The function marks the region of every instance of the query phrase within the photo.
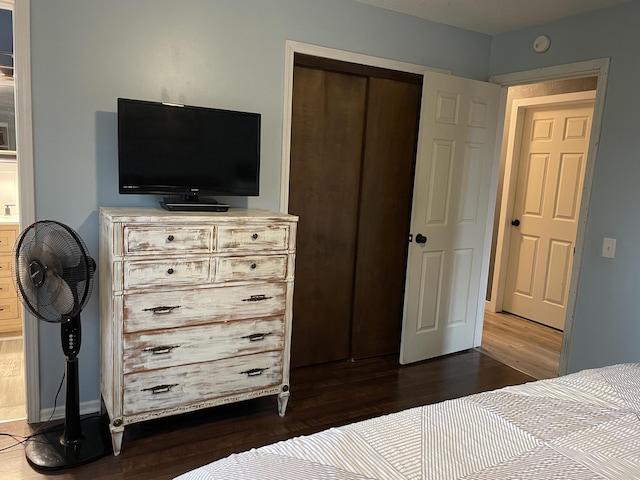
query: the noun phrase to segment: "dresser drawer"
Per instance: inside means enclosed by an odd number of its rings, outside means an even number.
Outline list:
[[[17,295],[16,291],[14,287],[13,280],[9,278],[0,277],[0,300],[17,298],[16,295]]]
[[[0,298],[0,320],[13,319],[19,317],[18,308],[18,301],[16,297],[12,298]]]
[[[258,283],[250,285],[201,288],[185,290],[161,290],[142,293],[127,293],[124,297],[124,329],[127,333],[138,331],[165,328],[172,328],[218,321],[224,321],[281,315],[284,313],[286,302],[286,283]]]
[[[128,415],[188,405],[209,399],[226,396],[232,394],[260,389],[281,384],[283,377],[282,352],[267,352],[210,362],[200,363],[124,375],[124,414]]]
[[[287,264],[287,255],[274,255],[272,256],[223,257],[217,258],[217,266],[215,276],[215,282],[221,282],[252,280],[284,280],[286,276]]]
[[[125,288],[130,288],[160,285],[165,285],[169,286],[186,284],[201,285],[209,282],[211,261],[208,257],[204,258],[182,258],[171,258],[160,260],[150,260],[128,261],[124,262],[124,284]]]
[[[11,263],[12,255],[0,255],[0,278],[12,278],[11,269]]]
[[[123,356],[124,364],[124,373],[162,368],[173,366],[212,361],[242,355],[248,355],[268,351],[283,350],[284,318],[279,316],[269,318],[217,323],[177,329],[167,329],[149,332],[139,332],[125,335]]]
[[[13,249],[17,236],[18,231],[17,227],[9,226],[0,227],[0,253],[12,253]]]
[[[217,240],[217,251],[221,252],[232,251],[254,251],[277,250],[285,250],[288,246],[288,241],[289,229],[288,225],[274,225],[270,226],[222,226],[218,227]]]
[[[178,252],[182,253],[199,252],[209,252],[211,248],[213,235],[213,231],[212,227],[162,226],[164,227],[124,227],[124,248],[127,253],[134,254],[167,253]]]

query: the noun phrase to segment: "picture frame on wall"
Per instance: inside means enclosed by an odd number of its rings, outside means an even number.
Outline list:
[[[9,150],[9,136],[8,123],[4,122],[0,122],[0,150]]]

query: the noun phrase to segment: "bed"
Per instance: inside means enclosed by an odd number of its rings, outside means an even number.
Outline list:
[[[522,479],[631,479],[640,477],[640,364],[622,364],[587,370],[557,378],[513,386],[407,410],[285,441],[229,456],[181,475],[178,480],[252,480],[263,479],[328,480],[489,479],[517,478]]]

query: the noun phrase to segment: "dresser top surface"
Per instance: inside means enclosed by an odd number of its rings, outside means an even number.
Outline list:
[[[230,208],[227,212],[197,212],[193,211],[181,212],[170,211],[158,208],[114,207],[100,207],[100,214],[113,222],[128,222],[143,223],[160,221],[166,223],[221,223],[253,220],[272,221],[298,221],[298,216],[259,209]]]

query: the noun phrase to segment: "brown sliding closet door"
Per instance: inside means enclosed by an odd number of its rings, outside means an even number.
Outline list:
[[[351,358],[361,358],[398,352],[401,326],[417,128],[421,90],[421,76],[408,81],[371,75],[369,69],[351,65],[315,65],[306,58],[302,65],[297,62],[294,70],[289,211],[300,216],[297,239],[296,278],[291,362],[295,367]]]
[[[367,86],[367,78],[295,66],[294,72],[289,211],[299,215],[296,263],[296,283],[294,291],[294,318],[291,360],[293,367],[348,358],[349,348],[355,254],[358,217],[359,188]]]
[[[362,165],[361,190],[353,304],[351,358],[363,358],[399,352],[407,255],[418,120],[421,95],[421,85],[371,77],[369,89],[364,156]]]

